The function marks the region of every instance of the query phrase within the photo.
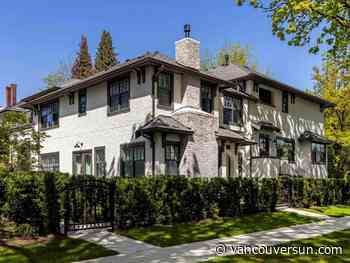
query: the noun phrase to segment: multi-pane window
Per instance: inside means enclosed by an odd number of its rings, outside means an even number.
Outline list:
[[[92,153],[90,149],[89,151],[75,152],[73,152],[73,174],[78,175],[92,175]]]
[[[71,94],[70,92],[68,96],[69,98],[69,105],[74,105],[75,95],[74,91],[73,93],[72,91]]]
[[[269,90],[261,88],[259,88],[259,98],[261,102],[265,104],[272,105],[272,92]]]
[[[283,138],[277,138],[276,141],[277,155],[280,159],[287,160],[290,162],[294,162],[295,160],[295,144],[294,140]]]
[[[289,99],[288,92],[283,91],[282,94],[282,112],[287,113],[288,113],[288,109]]]
[[[172,102],[172,98],[173,80],[173,76],[171,73],[167,72],[163,72],[159,74],[158,79],[158,104],[164,106],[171,106]]]
[[[243,119],[242,114],[243,110],[242,99],[231,96],[224,96],[224,101],[223,120],[224,124],[229,125],[235,125],[239,126],[242,125]]]
[[[145,175],[145,145],[143,144],[139,144],[135,145],[126,145],[122,147],[122,168],[121,166],[122,172],[122,176],[132,177],[143,176]]]
[[[57,127],[59,123],[59,104],[58,100],[53,102],[51,102],[40,106],[40,125],[41,129],[45,129],[50,128]]]
[[[44,171],[59,171],[59,152],[57,152],[53,153],[41,154],[39,160],[40,158],[40,169]]]
[[[79,105],[78,106],[78,110],[79,114],[83,114],[86,113],[87,105],[87,98],[86,89],[81,89],[83,90],[79,90],[78,97],[78,101]]]
[[[295,104],[295,100],[296,98],[295,94],[292,93],[290,97],[291,97],[291,104]]]
[[[106,174],[106,170],[105,153],[105,147],[99,147],[95,148],[95,176],[105,176]]]
[[[259,153],[261,157],[268,157],[270,154],[270,150],[269,152],[270,146],[269,148],[270,139],[269,135],[265,134],[260,134],[259,137]]]
[[[171,142],[167,141],[166,144],[165,154],[166,166],[166,171],[167,175],[178,175],[179,173],[180,152],[180,143],[178,142]]]
[[[129,107],[129,101],[130,81],[129,77],[125,77],[127,78],[118,79],[113,81],[109,83],[108,93],[109,111],[110,113],[117,112],[128,109]]]
[[[212,85],[209,85],[211,84],[204,81],[202,81],[201,84],[201,109],[206,112],[210,113],[213,111],[214,101],[214,97],[215,91]]]
[[[312,163],[317,164],[322,164],[326,163],[326,145],[324,144],[316,143],[312,143]]]

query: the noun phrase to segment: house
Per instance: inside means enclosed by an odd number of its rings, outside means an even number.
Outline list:
[[[327,177],[327,158],[326,145],[330,142],[324,137],[324,109],[333,105],[327,101],[270,78],[247,67],[227,63],[209,72],[205,72],[200,69],[200,42],[190,37],[190,33],[187,29],[184,38],[175,42],[176,54],[175,60],[157,52],[148,52],[141,56],[126,61],[106,71],[98,73],[83,80],[72,80],[59,87],[23,99],[19,105],[34,112],[35,128],[45,132],[48,137],[44,143],[40,157],[42,169],[59,171],[76,174],[91,174],[97,176],[136,176],[166,174],[177,174],[189,176],[260,176],[297,175],[320,177]]]

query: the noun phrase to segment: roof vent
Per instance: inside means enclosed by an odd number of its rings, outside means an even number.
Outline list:
[[[229,54],[225,54],[224,57],[224,66],[228,66],[230,63],[230,58]]]

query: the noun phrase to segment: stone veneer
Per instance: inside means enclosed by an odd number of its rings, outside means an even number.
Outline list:
[[[188,138],[184,153],[183,153],[180,165],[180,173],[189,176],[197,176],[212,177],[218,175],[218,144],[216,139],[215,132],[218,126],[218,118],[211,114],[202,113],[194,111],[185,111],[187,112],[174,113],[173,117],[185,125],[189,127],[194,131],[193,135]]]
[[[186,66],[188,66],[199,70],[200,68],[200,42],[191,38],[185,38],[175,42],[176,50],[176,61]]]

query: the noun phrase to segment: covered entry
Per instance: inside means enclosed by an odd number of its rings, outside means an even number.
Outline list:
[[[249,161],[245,156],[243,151],[240,151],[239,147],[255,144],[257,143],[246,138],[240,133],[229,129],[219,128],[216,132],[215,131],[219,146],[218,156],[219,164],[218,162],[219,175],[228,177],[233,176],[243,176],[243,170],[244,164]]]
[[[171,175],[176,175],[180,174],[180,165],[182,158],[188,139],[193,133],[192,129],[184,125],[173,117],[164,115],[159,115],[138,129],[137,134],[146,137],[151,141],[152,153],[152,175],[162,174]]]

